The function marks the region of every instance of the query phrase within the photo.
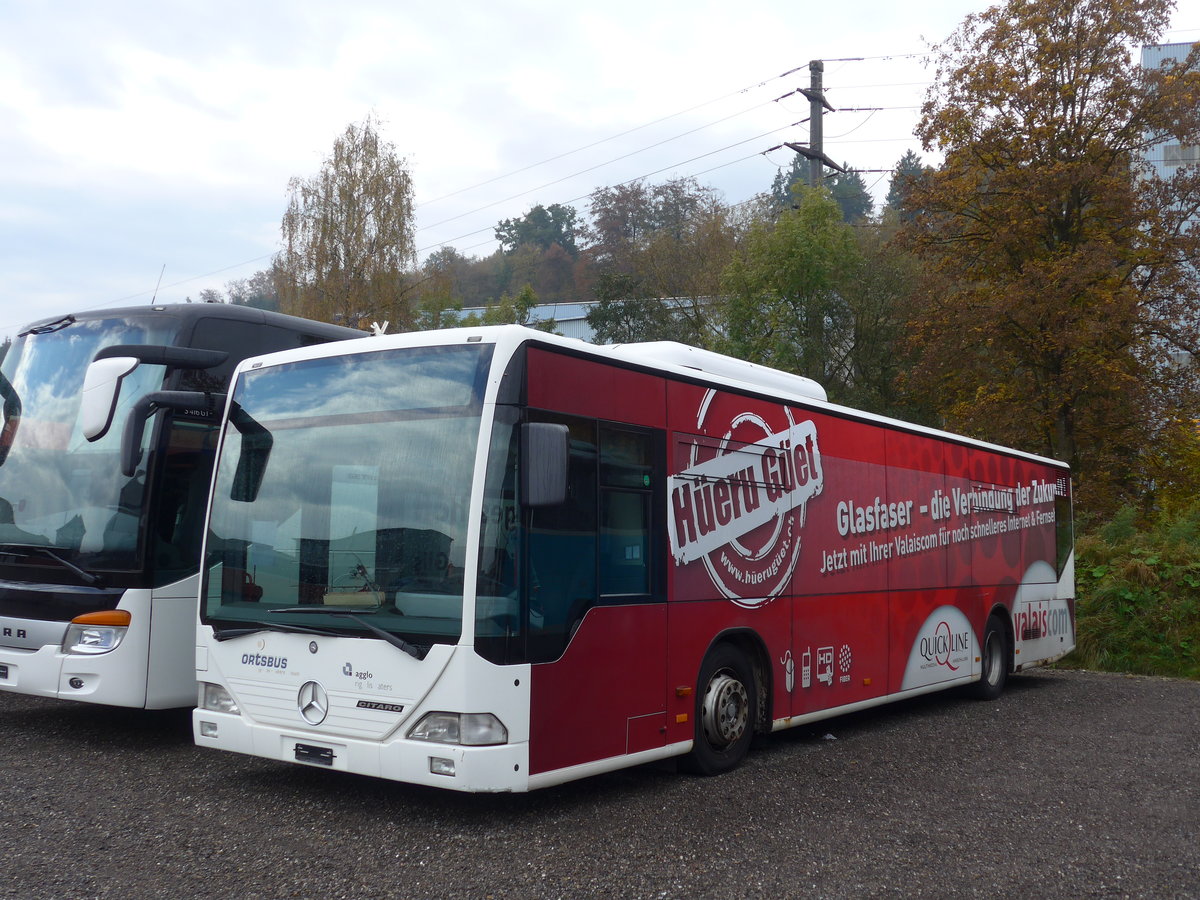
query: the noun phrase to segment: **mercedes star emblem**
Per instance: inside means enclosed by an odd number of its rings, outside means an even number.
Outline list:
[[[328,697],[324,688],[318,683],[314,681],[307,681],[299,690],[297,702],[299,711],[303,719],[311,725],[319,725],[325,718],[328,712]]]

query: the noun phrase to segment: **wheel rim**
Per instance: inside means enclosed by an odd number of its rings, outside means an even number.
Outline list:
[[[706,689],[702,710],[704,733],[710,745],[719,749],[724,749],[737,742],[745,733],[749,719],[749,695],[741,681],[723,670],[713,676]]]

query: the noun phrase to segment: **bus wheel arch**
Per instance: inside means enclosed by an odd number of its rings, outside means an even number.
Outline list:
[[[744,758],[756,734],[765,730],[765,723],[769,721],[770,671],[765,652],[757,636],[746,631],[719,635],[705,654],[698,673],[695,692],[693,749],[681,762],[682,768],[695,774],[716,775],[734,769]]]

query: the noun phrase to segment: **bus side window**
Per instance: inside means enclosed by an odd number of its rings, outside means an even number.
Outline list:
[[[601,482],[600,531],[600,593],[603,598],[616,601],[622,598],[643,597],[651,593],[650,550],[650,532],[652,489],[654,482],[650,434],[602,424],[600,428],[600,478]]]
[[[562,505],[535,508],[527,511],[528,530],[526,576],[529,627],[528,632],[527,656],[533,662],[554,660],[560,656],[575,625],[596,601],[597,457],[596,426],[595,421],[565,417],[537,416],[538,421],[562,421],[570,428],[570,457],[567,499]]]

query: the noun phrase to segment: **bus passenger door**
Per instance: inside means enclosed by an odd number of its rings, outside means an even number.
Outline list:
[[[656,491],[661,479],[659,442],[652,431],[573,417],[543,415],[537,418],[568,424],[571,444],[568,496],[564,504],[525,511],[524,583],[528,600],[527,654],[532,666],[530,772],[538,773],[647,750],[665,745],[666,607],[662,601],[661,578],[651,561],[662,557],[652,549]]]

